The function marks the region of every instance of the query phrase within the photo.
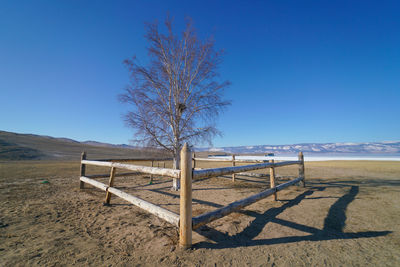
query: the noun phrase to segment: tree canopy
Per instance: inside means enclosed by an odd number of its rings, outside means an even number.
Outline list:
[[[133,109],[125,115],[125,122],[135,130],[134,142],[138,144],[163,148],[172,153],[175,159],[175,167],[179,167],[179,151],[185,141],[193,145],[206,142],[211,144],[212,138],[220,133],[215,124],[215,120],[220,113],[231,102],[223,99],[223,91],[231,83],[227,81],[221,81],[217,70],[222,60],[223,50],[218,51],[214,50],[214,40],[210,38],[203,40],[199,39],[190,19],[187,20],[185,28],[180,37],[173,32],[172,20],[168,17],[165,21],[165,33],[160,32],[158,23],[146,24],[146,33],[145,37],[149,46],[147,47],[149,59],[146,65],[141,64],[135,56],[124,61],[129,71],[131,79],[130,83],[120,97],[121,101],[132,105]]]

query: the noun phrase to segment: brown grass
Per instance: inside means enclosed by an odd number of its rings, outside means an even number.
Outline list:
[[[83,191],[78,189],[79,164],[75,162],[0,162],[0,266],[31,265],[81,265],[208,266],[311,266],[341,266],[346,265],[369,266],[397,266],[400,261],[400,205],[400,164],[396,162],[339,161],[306,163],[307,188],[295,186],[279,193],[279,201],[274,202],[271,197],[254,204],[239,213],[235,213],[199,229],[193,236],[194,245],[192,250],[184,251],[177,249],[177,230],[167,223],[117,198],[112,198],[110,207],[103,206],[105,193],[87,186]],[[268,187],[267,177],[261,178],[238,176],[235,185],[228,176],[195,182],[193,188],[193,214],[197,215],[253,194]],[[177,212],[179,208],[179,194],[169,190],[171,180],[155,177],[154,184],[148,186],[148,176],[117,177],[115,185],[123,190]],[[276,169],[280,182],[297,176],[297,165]],[[108,173],[109,169],[89,166],[88,173]],[[201,163],[200,167],[211,167],[210,163]],[[98,181],[106,182],[106,177]],[[226,163],[218,165],[231,166]],[[268,173],[268,169],[260,172]]]

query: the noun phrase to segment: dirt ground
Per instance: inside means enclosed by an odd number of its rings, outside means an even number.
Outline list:
[[[61,265],[108,266],[339,266],[400,266],[400,162],[324,162],[306,163],[307,187],[293,186],[280,192],[276,203],[271,196],[240,211],[215,221],[193,232],[193,249],[181,250],[177,245],[178,233],[175,227],[117,197],[112,197],[110,206],[102,206],[106,193],[88,185],[80,191],[78,178],[79,164],[75,162],[0,162],[0,266],[57,266]],[[199,181],[193,184],[193,214],[198,215],[251,195],[269,187],[268,178],[239,176],[234,184],[228,176]],[[116,177],[115,187],[176,212],[179,210],[179,194],[170,190],[172,182],[167,178],[154,177],[154,183],[149,185],[149,176]],[[276,170],[280,183],[295,177],[298,172],[295,167],[284,167]],[[109,169],[88,169],[88,173],[108,173]],[[107,178],[97,180],[107,183]]]

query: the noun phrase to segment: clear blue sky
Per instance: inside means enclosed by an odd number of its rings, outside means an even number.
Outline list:
[[[144,62],[147,57],[143,23],[156,20],[163,21],[168,11],[174,17],[176,29],[182,29],[185,16],[191,16],[201,37],[214,34],[217,48],[226,49],[225,61],[220,68],[221,77],[231,81],[232,85],[226,92],[226,98],[232,100],[232,104],[217,122],[225,136],[214,140],[214,146],[270,144],[286,144],[308,142],[358,142],[392,140],[400,140],[400,1],[164,1],[31,1],[7,0],[0,3],[0,130],[73,138],[80,141],[91,140],[113,143],[128,143],[133,131],[123,125],[122,114],[129,108],[119,103],[117,97],[129,80],[128,73],[121,61],[135,55]]]

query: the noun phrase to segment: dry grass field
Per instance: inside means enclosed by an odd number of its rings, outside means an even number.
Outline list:
[[[0,162],[0,266],[57,266],[61,265],[100,266],[326,266],[400,266],[400,162],[339,161],[335,162],[306,162],[307,187],[293,186],[279,193],[277,203],[272,197],[259,201],[238,213],[234,213],[199,229],[193,235],[193,248],[185,251],[177,248],[178,232],[173,226],[116,197],[111,198],[111,206],[103,206],[105,193],[88,185],[80,191],[78,178],[79,162],[33,161]],[[197,215],[261,191],[269,186],[267,177],[238,176],[234,185],[227,176],[199,181],[193,184],[193,214]],[[116,177],[115,187],[177,212],[179,208],[179,194],[170,190],[171,180],[155,177],[152,185],[148,184],[149,178],[145,176]],[[277,168],[276,172],[280,183],[296,176],[297,166]],[[108,173],[108,169],[89,166],[88,173]],[[198,167],[211,167],[209,162]],[[97,179],[104,182],[108,179]]]

